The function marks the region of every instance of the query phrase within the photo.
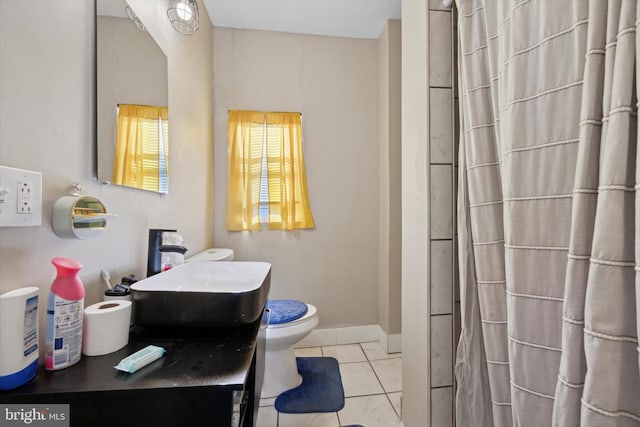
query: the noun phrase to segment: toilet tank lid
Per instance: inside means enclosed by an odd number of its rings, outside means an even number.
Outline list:
[[[267,303],[267,307],[270,311],[269,320],[269,324],[275,325],[294,321],[304,316],[308,310],[307,304],[303,302],[295,300],[269,300]]]
[[[227,248],[210,248],[190,257],[184,260],[185,262],[196,261],[232,261],[234,256],[234,250]]]

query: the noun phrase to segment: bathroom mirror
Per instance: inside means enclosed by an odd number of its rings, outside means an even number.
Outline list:
[[[168,193],[169,166],[167,58],[147,29],[124,0],[96,0],[96,104],[97,178],[103,182],[162,193]]]

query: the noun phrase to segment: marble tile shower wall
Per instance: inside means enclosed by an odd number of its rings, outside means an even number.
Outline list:
[[[455,426],[455,384],[454,375],[455,349],[459,332],[460,308],[457,278],[456,217],[457,157],[458,138],[457,125],[457,114],[456,61],[455,12],[444,7],[441,0],[429,0],[429,97],[430,175],[431,249],[430,295],[431,325],[431,425],[442,427]]]

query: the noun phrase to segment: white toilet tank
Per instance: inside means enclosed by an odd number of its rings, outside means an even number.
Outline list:
[[[185,262],[198,261],[233,261],[234,256],[234,252],[232,249],[224,248],[211,248],[185,259]]]

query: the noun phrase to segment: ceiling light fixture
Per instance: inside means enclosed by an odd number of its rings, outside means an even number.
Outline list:
[[[167,12],[169,18],[174,29],[184,35],[190,35],[197,31],[199,27],[199,17],[198,8],[196,0],[170,0]]]

